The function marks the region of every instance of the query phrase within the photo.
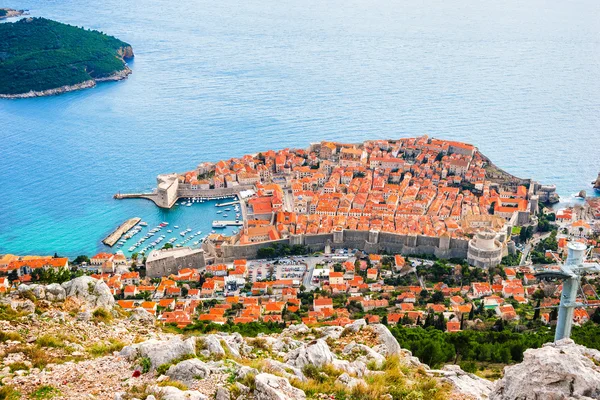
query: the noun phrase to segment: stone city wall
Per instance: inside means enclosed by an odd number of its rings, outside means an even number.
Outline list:
[[[416,235],[403,235],[387,232],[344,230],[340,232],[335,232],[331,234],[303,235],[291,235],[289,239],[265,242],[247,245],[232,245],[222,246],[223,258],[230,261],[237,258],[256,258],[256,253],[259,248],[269,246],[274,243],[285,243],[290,245],[299,244],[307,246],[313,251],[322,251],[329,241],[333,247],[354,248],[370,253],[385,252],[394,254],[398,253],[407,255],[416,254],[427,254],[434,255],[440,258],[467,258],[468,239],[464,239],[445,237],[435,237]]]
[[[196,252],[191,254],[179,257],[167,257],[149,262],[146,263],[146,276],[153,278],[167,276],[171,274],[177,274],[179,270],[186,268],[199,269],[203,269],[206,265],[205,263],[204,252]]]

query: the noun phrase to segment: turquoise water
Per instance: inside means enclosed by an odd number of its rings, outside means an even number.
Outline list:
[[[208,232],[215,207],[201,205],[165,211],[144,200],[112,200],[113,193],[151,189],[157,173],[190,170],[199,162],[286,146],[303,147],[323,139],[356,142],[371,138],[404,137],[424,134],[474,143],[497,164],[515,174],[558,185],[559,193],[567,198],[582,188],[591,191],[590,183],[600,170],[600,1],[590,0],[561,2],[529,1],[464,2],[456,0],[413,3],[390,1],[190,1],[183,4],[165,1],[7,0],[2,6],[30,9],[32,14],[106,32],[132,44],[136,55],[130,79],[56,97],[0,102],[0,252],[74,255],[102,250],[101,239],[126,219],[137,215],[153,225],[162,221]]]

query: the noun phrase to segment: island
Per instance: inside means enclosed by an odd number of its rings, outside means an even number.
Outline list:
[[[25,10],[18,10],[7,8],[0,8],[0,20],[8,18],[17,17],[25,14]]]
[[[65,92],[93,87],[100,81],[119,80],[126,78],[131,72],[125,60],[133,57],[133,51],[130,45],[116,38],[97,31],[89,30],[42,18],[24,18],[16,22],[0,24],[0,98],[25,98],[60,94]]]

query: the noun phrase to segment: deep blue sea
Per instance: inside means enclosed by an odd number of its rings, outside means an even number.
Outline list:
[[[42,16],[75,25],[100,30],[130,43],[134,49],[133,74],[126,81],[102,84],[93,89],[47,98],[0,101],[0,253],[78,255],[103,249],[100,239],[129,217],[140,216],[151,225],[164,221],[208,233],[215,209],[208,204],[165,211],[144,200],[113,201],[114,192],[152,189],[157,173],[191,170],[199,163],[273,148],[302,147],[324,139],[355,142],[367,139],[428,135],[474,143],[498,165],[514,174],[557,185],[559,193],[567,199],[582,188],[592,192],[590,183],[600,170],[600,2],[596,0],[561,1],[517,0],[474,2],[454,0],[412,2],[373,0],[276,0],[173,1],[5,0],[1,6],[30,10],[32,16]]]

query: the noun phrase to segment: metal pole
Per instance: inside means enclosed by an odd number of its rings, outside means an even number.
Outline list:
[[[555,334],[555,341],[570,337],[573,319],[574,308],[576,304],[577,293],[580,281],[580,276],[575,269],[583,264],[586,247],[583,243],[577,242],[572,242],[568,244],[568,255],[563,267],[564,270],[572,276],[563,281],[563,285],[556,329]]]
[[[579,285],[579,276],[573,277],[563,281],[563,285],[561,298],[558,315],[558,319],[555,334],[555,341],[570,337],[573,320],[574,306],[577,294],[577,289]]]

